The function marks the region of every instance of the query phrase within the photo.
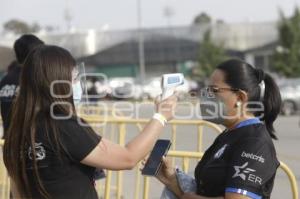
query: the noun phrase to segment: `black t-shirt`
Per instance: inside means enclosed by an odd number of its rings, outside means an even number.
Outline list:
[[[277,159],[275,149],[271,138],[264,124],[253,124],[224,132],[219,135],[214,142],[208,149],[201,160],[198,164],[195,170],[195,177],[197,185],[197,194],[209,197],[225,196],[225,192],[237,193],[242,194],[255,199],[263,198],[264,199],[269,198],[272,190],[276,171],[280,163]]]
[[[95,168],[79,163],[97,146],[101,139],[101,137],[92,132],[87,132],[85,128],[79,124],[76,118],[65,120],[55,120],[58,132],[58,139],[60,144],[58,149],[54,143],[54,138],[52,130],[47,130],[42,118],[41,117],[38,123],[35,146],[38,169],[41,180],[46,190],[53,199],[98,199],[94,184],[94,180]],[[33,177],[32,150],[30,146],[29,146],[26,153],[27,161],[27,172],[28,176],[32,176],[30,180],[31,189],[33,198],[38,199],[42,198],[36,189],[35,178]]]
[[[10,113],[12,107],[12,103],[17,91],[19,84],[19,80],[21,69],[21,67],[17,65],[18,66],[13,67],[2,79],[0,83],[0,92],[1,110],[1,114],[3,122],[4,131],[4,135],[9,125],[9,121]],[[5,136],[6,135],[2,136],[5,137]]]

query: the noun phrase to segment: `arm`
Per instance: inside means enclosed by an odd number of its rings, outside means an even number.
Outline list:
[[[153,118],[144,128],[141,133],[132,140],[124,147],[114,143],[104,138],[100,142],[81,162],[82,163],[87,165],[105,169],[116,170],[131,169],[150,152],[154,145],[156,140],[158,139],[163,130],[163,126],[160,122]],[[162,114],[165,118],[170,119],[172,118],[173,112],[176,105],[177,98],[176,96],[172,96],[157,105],[158,112]]]
[[[162,131],[163,127],[158,121],[152,119],[146,126],[142,132],[124,147],[123,147],[104,138],[100,141],[96,148],[86,157],[81,161],[81,163],[99,168],[103,168],[112,170],[116,170],[131,169],[144,157],[150,152],[159,136]]]
[[[176,178],[176,174],[175,172],[172,174],[163,182],[161,178],[159,180],[164,183],[166,187],[170,190],[179,198],[181,198],[184,194],[184,193],[181,189],[178,183],[177,176]]]
[[[181,198],[181,197],[184,193],[179,186],[176,174],[175,168],[172,167],[171,159],[169,158],[163,157],[161,167],[156,176],[157,179],[162,183],[178,197],[176,198]],[[145,165],[146,160],[141,164]]]
[[[234,193],[225,193],[225,198],[223,197],[208,197],[197,195],[194,193],[184,193],[179,186],[178,183],[175,170],[172,166],[170,159],[163,158],[162,163],[163,161],[162,166],[157,176],[156,177],[170,190],[179,198],[182,199],[251,199],[246,196],[240,194]]]

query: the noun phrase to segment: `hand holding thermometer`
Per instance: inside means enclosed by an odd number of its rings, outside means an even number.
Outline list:
[[[174,94],[176,87],[180,86],[180,85],[184,84],[184,77],[182,73],[175,73],[171,74],[166,74],[162,76],[161,87],[162,85],[162,97],[161,99],[163,100],[169,97]]]

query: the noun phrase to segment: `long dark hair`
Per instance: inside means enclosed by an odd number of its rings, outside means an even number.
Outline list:
[[[218,69],[223,71],[225,75],[225,82],[233,88],[240,89],[247,92],[249,102],[263,102],[264,107],[263,116],[261,119],[265,124],[270,135],[273,139],[277,139],[274,128],[273,123],[276,119],[280,111],[281,107],[281,97],[279,89],[272,77],[261,69],[257,69],[244,61],[237,59],[231,59],[220,64],[217,68]],[[261,93],[262,87],[258,85],[264,81],[265,85],[265,91],[262,99]],[[261,114],[261,112],[254,112],[254,115],[257,116]]]
[[[35,141],[38,115],[41,114],[46,115],[44,123],[48,135],[49,128],[54,132],[55,144],[58,151],[60,144],[55,123],[55,120],[51,119],[50,108],[52,103],[56,103],[54,111],[55,112],[69,115],[69,113],[76,114],[73,102],[72,95],[68,97],[59,98],[58,95],[67,96],[70,92],[71,87],[67,84],[55,84],[53,91],[57,96],[52,95],[50,89],[51,83],[56,80],[63,80],[72,82],[72,71],[76,64],[75,60],[67,50],[56,46],[51,46],[43,45],[36,48],[27,56],[21,73],[20,82],[20,89],[13,106],[11,122],[7,134],[4,146],[4,162],[9,174],[22,198],[31,198],[30,183],[29,179],[33,179],[26,172],[26,151],[30,146],[35,155]],[[32,163],[34,170],[34,179],[36,183],[35,187],[43,198],[50,198],[40,178],[36,160],[36,156],[32,155],[33,158]],[[71,109],[69,104],[72,104]],[[63,103],[56,102],[65,102]]]

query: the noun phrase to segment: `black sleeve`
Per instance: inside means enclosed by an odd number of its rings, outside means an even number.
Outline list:
[[[231,192],[238,193],[246,195],[251,198],[259,198],[259,196],[262,196],[263,188],[266,182],[273,178],[276,172],[277,167],[279,166],[276,157],[275,152],[272,148],[268,142],[260,140],[256,138],[248,138],[232,147],[232,155],[229,162],[226,180],[226,187],[225,192]]]
[[[0,92],[1,110],[1,115],[3,122],[4,133],[2,138],[4,138],[5,140],[7,130],[9,126],[10,122],[11,111],[13,102],[15,96],[17,85],[16,86],[10,77],[10,76],[7,75],[1,80],[0,85]]]
[[[75,161],[79,162],[85,158],[99,143],[102,137],[98,135],[93,131],[91,129],[81,125],[77,120],[78,119],[70,119],[68,120],[64,120],[60,121],[60,126],[59,124],[61,140],[64,149],[70,158]]]

